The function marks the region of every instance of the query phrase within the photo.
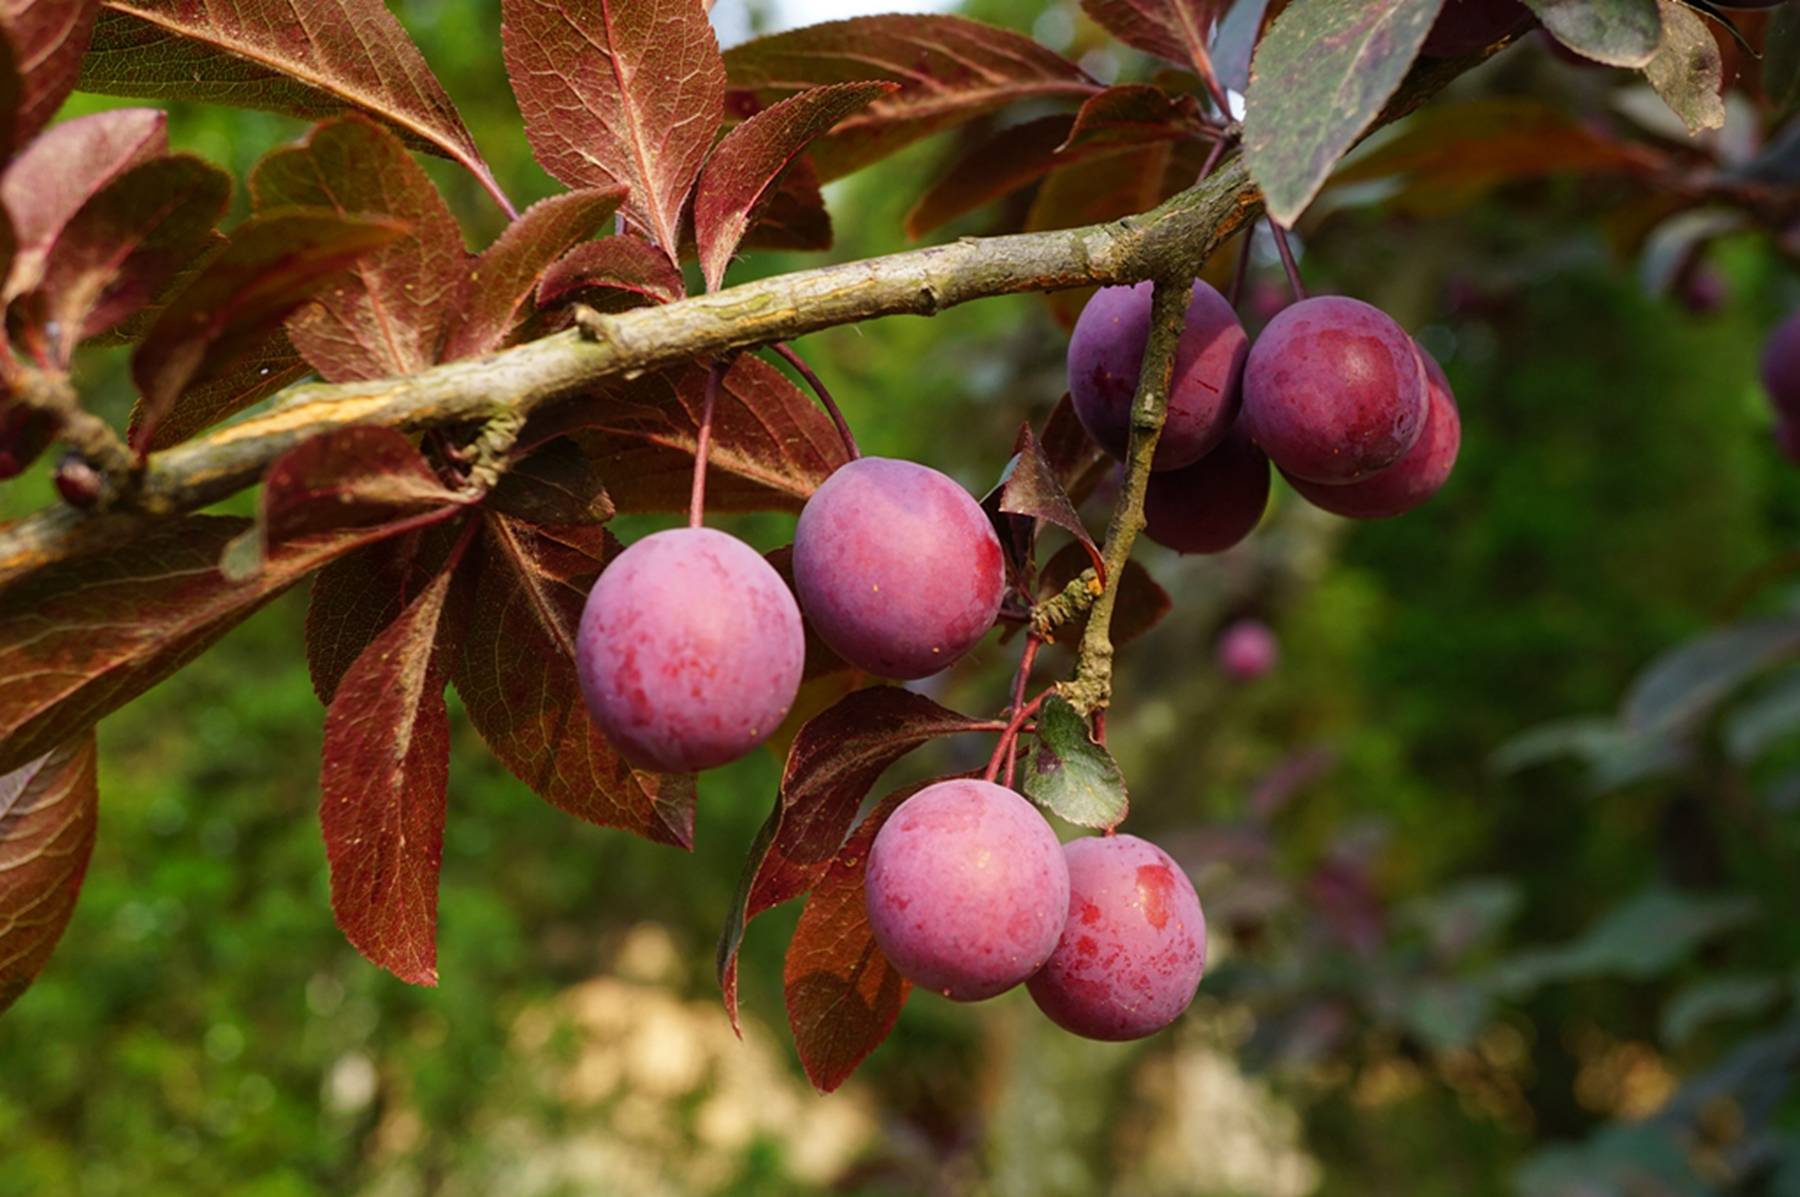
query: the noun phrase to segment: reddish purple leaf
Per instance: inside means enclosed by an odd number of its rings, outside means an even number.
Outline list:
[[[1084,71],[1022,34],[955,16],[896,14],[829,22],[756,39],[732,49],[724,56],[732,90],[727,100],[732,112],[746,117],[781,99],[817,86],[882,79],[900,84],[900,90],[876,102],[815,143],[810,153],[822,180],[835,179],[889,155],[911,143],[1007,105],[1034,98],[1085,97],[1100,88]]]
[[[1093,440],[1075,413],[1071,397],[1065,392],[1046,419],[1039,443],[1057,481],[1069,496],[1072,504],[1079,508],[1114,463]]]
[[[0,0],[0,27],[9,43],[20,82],[18,105],[11,132],[13,147],[22,146],[49,122],[74,86],[93,31],[99,0]]]
[[[822,194],[816,170],[808,157],[795,160],[779,178],[758,209],[751,214],[751,226],[738,247],[742,250],[825,251],[833,246],[833,228]]]
[[[568,438],[558,438],[512,464],[484,500],[487,508],[536,524],[599,524],[610,520],[616,513],[597,466]]]
[[[916,693],[892,686],[882,686],[854,692],[803,726],[789,753],[777,804],[753,843],[733,906],[721,936],[716,963],[728,1013],[737,1021],[737,957],[747,923],[761,912],[803,894],[817,882],[839,850],[865,796],[881,775],[902,757],[930,740],[980,727],[979,721],[949,710]]]
[[[315,693],[328,707],[343,676],[368,646],[443,571],[467,521],[451,519],[410,531],[345,555],[319,571],[313,582],[306,621],[306,655]]]
[[[695,229],[701,267],[709,290],[719,288],[731,259],[750,226],[754,214],[786,167],[815,140],[879,97],[900,90],[896,82],[838,84],[809,89],[769,106],[729,132],[710,156],[697,186],[694,208]]]
[[[1015,455],[1006,468],[995,492],[995,513],[1024,522],[1012,539],[1026,546],[1027,558],[1035,544],[1039,523],[1048,522],[1068,531],[1086,553],[1102,585],[1106,579],[1105,566],[1101,555],[1027,423],[1022,425],[1015,441]],[[1003,544],[1009,540],[1002,529]]]
[[[720,387],[709,459],[708,507],[717,511],[798,510],[828,475],[848,458],[829,418],[775,367],[748,354],[735,361]],[[617,510],[625,512],[686,510],[707,370],[690,367],[612,386],[597,396],[574,401],[551,417],[576,431],[575,439],[601,470]]]
[[[1199,105],[1193,96],[1173,93],[1144,83],[1110,87],[1084,103],[1062,148],[1066,152],[1087,148],[1132,146],[1168,140],[1199,139],[1206,131]]]
[[[71,918],[95,841],[97,821],[96,749],[91,731],[0,777],[0,1012],[10,1007],[42,971]]]
[[[451,328],[442,354],[446,362],[478,355],[499,346],[514,327],[545,271],[573,246],[594,236],[618,208],[624,193],[617,187],[606,190],[586,190],[567,193],[536,203],[502,233],[499,239],[475,261],[470,269],[466,304]]]
[[[284,329],[277,327],[230,365],[206,381],[186,389],[157,424],[143,447],[151,451],[174,445],[243,410],[311,374],[311,367],[293,347]],[[132,410],[129,425],[134,431],[142,421],[141,398]]]
[[[339,556],[391,534],[385,527],[344,531],[279,546],[253,581],[229,582],[217,566],[226,545],[249,525],[245,520],[209,515],[159,521],[124,543],[105,542],[92,554],[67,558],[15,577],[0,588],[0,769],[14,769],[68,740],[186,664],[232,627],[305,576]]]
[[[41,280],[45,256],[65,225],[90,198],[125,171],[163,153],[167,147],[165,114],[150,109],[122,109],[74,119],[60,124],[23,149],[0,177],[0,199],[9,214],[15,235],[15,251],[11,269],[0,298],[8,301],[34,289]]]
[[[391,127],[414,146],[461,163],[507,208],[494,179],[452,102],[401,25],[382,0],[308,0],[304,5],[266,0],[103,0],[103,11],[81,70],[82,91],[243,107],[318,119],[356,110]]]
[[[604,563],[620,550],[618,543],[599,525],[540,527],[490,510],[485,516],[482,551],[463,564],[474,576],[469,626],[452,661],[452,678],[475,727],[504,765],[550,804],[589,822],[629,830],[654,841],[688,847],[693,842],[693,779],[634,771],[596,729],[587,713],[576,676],[573,647],[582,607]]]
[[[1172,609],[1172,599],[1143,565],[1134,558],[1127,561],[1114,609],[1110,632],[1114,646],[1121,646],[1141,636],[1162,620]],[[1060,549],[1043,567],[1037,585],[1037,596],[1040,601],[1051,598],[1092,564],[1081,545],[1069,544]],[[1067,622],[1057,629],[1052,640],[1062,644],[1077,644],[1087,623],[1085,614]]]
[[[628,188],[625,215],[673,258],[680,243],[681,212],[723,117],[725,72],[705,9],[697,0],[502,0],[504,58],[535,155],[545,169],[570,187]]]
[[[89,200],[61,231],[46,256],[41,285],[27,301],[27,310],[42,329],[55,364],[66,366],[79,342],[108,331],[161,295],[195,257],[205,254],[215,239],[214,226],[223,215],[230,195],[230,176],[197,158],[183,155],[153,159],[120,175]]]
[[[26,84],[20,72],[14,49],[4,29],[0,27],[0,161],[10,161],[17,145],[19,117]],[[0,262],[0,279],[4,278],[5,264]]]
[[[580,301],[604,311],[615,311],[649,302],[661,304],[681,298],[685,293],[685,283],[678,268],[656,247],[638,237],[612,236],[574,246],[545,272],[538,286],[536,301],[540,309]]]
[[[1066,115],[1052,115],[1003,128],[974,143],[918,200],[905,219],[908,236],[918,238],[959,217],[1036,182],[1058,166],[1078,159],[1077,153],[1058,154],[1073,126],[1073,118]]]
[[[1189,69],[1207,59],[1208,34],[1214,23],[1229,6],[1229,0],[1082,0],[1083,10],[1120,40],[1142,51]]]
[[[162,415],[190,388],[215,381],[247,354],[258,351],[271,331],[335,275],[362,256],[388,244],[406,233],[405,227],[384,217],[347,217],[326,209],[290,208],[260,213],[235,229],[226,248],[164,309],[133,358],[132,370],[144,402],[131,440],[139,450],[150,444]]]
[[[439,660],[438,633],[453,572],[446,568],[360,653],[337,687],[325,720],[320,815],[330,868],[333,912],[346,937],[367,959],[411,984],[436,985],[436,918],[449,766],[449,723],[444,696],[445,676]]]
[[[466,252],[459,226],[429,178],[395,135],[367,119],[353,115],[318,127],[301,144],[272,152],[257,165],[249,185],[257,210],[290,207],[329,209],[344,215],[370,214],[392,217],[409,230],[391,244],[360,259],[286,321],[290,341],[328,382],[341,382],[406,375],[436,363],[451,315],[463,301],[467,283]]]
[[[875,941],[866,910],[865,885],[867,858],[876,834],[901,803],[923,785],[890,795],[858,825],[811,892],[789,945],[784,966],[784,988],[790,1026],[801,1062],[811,1083],[823,1094],[836,1090],[892,1031],[912,985],[894,969]]]

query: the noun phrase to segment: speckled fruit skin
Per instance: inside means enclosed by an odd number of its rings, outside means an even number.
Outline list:
[[[1450,385],[1439,364],[1422,347],[1418,350],[1426,369],[1429,409],[1425,430],[1402,460],[1362,481],[1339,486],[1325,486],[1290,477],[1289,482],[1306,499],[1326,511],[1346,517],[1369,520],[1391,518],[1413,511],[1438,492],[1452,473],[1460,447],[1460,417]]]
[[[1062,1028],[1091,1039],[1121,1041],[1147,1037],[1172,1023],[1191,1003],[1205,969],[1206,923],[1194,888],[1177,864],[1158,847],[1131,835],[1077,839],[1064,847],[1071,892],[1067,924],[1055,952],[1027,986],[1040,1009]]]
[[[888,678],[915,679],[938,672],[969,651],[995,623],[1005,584],[1001,546],[987,517],[966,490],[939,471],[911,462],[865,456],[839,468],[819,487],[803,509],[796,528],[793,558],[795,585],[802,606],[819,636],[846,661],[868,672]]]
[[[1216,646],[1216,658],[1222,670],[1237,681],[1252,681],[1272,671],[1279,659],[1279,643],[1273,631],[1260,620],[1246,618],[1235,621],[1221,633]]]
[[[627,759],[641,767],[666,772],[688,772],[719,766],[744,756],[777,728],[795,700],[804,661],[804,635],[799,609],[781,576],[748,545],[720,531],[685,527],[649,535],[622,552],[602,573],[586,601],[578,632],[577,667],[582,691],[595,722]]]
[[[1524,30],[1534,19],[1529,9],[1516,0],[1447,0],[1420,49],[1421,56],[1443,58],[1456,57],[1481,51],[1507,35]]]
[[[864,889],[874,937],[896,969],[917,985],[957,1001],[982,1001],[1012,988],[1038,970],[1057,945],[1069,909],[1069,877],[1062,848],[1043,816],[1021,795],[992,783],[966,779],[941,782],[923,789],[901,805],[877,834],[869,855]]]
[[[1229,303],[1210,284],[1196,281],[1178,347],[1168,413],[1153,462],[1153,469],[1166,470],[1193,464],[1219,443],[1232,423],[1239,405],[1241,376],[1249,349],[1248,337]],[[1083,309],[1070,340],[1067,356],[1069,388],[1077,416],[1098,445],[1121,460],[1127,452],[1131,407],[1148,338],[1153,285],[1147,282],[1129,287],[1110,287],[1099,290]]]
[[[1800,311],[1796,311],[1774,328],[1765,341],[1760,364],[1761,380],[1772,404],[1779,413],[1789,418],[1800,417]]]
[[[1347,297],[1327,296],[1298,301],[1273,318],[1252,348],[1245,371],[1243,420],[1252,438],[1284,473],[1307,481],[1336,485],[1359,481],[1398,461],[1419,440],[1428,410],[1424,370],[1411,338],[1389,317],[1371,305]]]
[[[1198,462],[1179,470],[1151,474],[1144,499],[1145,534],[1156,543],[1182,553],[1218,553],[1237,545],[1254,530],[1266,509],[1270,486],[1270,468],[1267,456],[1255,446],[1241,428],[1234,428],[1222,443]]]

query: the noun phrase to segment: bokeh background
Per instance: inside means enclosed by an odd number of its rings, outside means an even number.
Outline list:
[[[1704,288],[1654,286],[1594,218],[1609,184],[1551,179],[1426,213],[1339,197],[1301,228],[1309,282],[1383,305],[1443,359],[1464,411],[1463,461],[1439,498],[1401,521],[1349,526],[1280,492],[1260,534],[1222,559],[1143,551],[1175,611],[1127,654],[1110,736],[1133,789],[1130,829],[1169,846],[1194,876],[1213,926],[1210,972],[1192,1012],[1171,1032],[1131,1047],[1079,1042],[1045,1023],[1021,991],[974,1008],[916,996],[892,1038],[836,1096],[811,1093],[786,1042],[779,974],[794,907],[754,924],[744,957],[745,1040],[733,1039],[716,999],[711,952],[747,846],[773,797],[780,761],[765,752],[704,779],[698,846],[691,856],[569,821],[508,776],[457,718],[441,912],[441,988],[411,989],[362,961],[333,928],[315,806],[321,716],[300,654],[304,592],[279,600],[191,667],[101,726],[101,840],[72,927],[40,982],[0,1022],[0,1196],[689,1194],[1558,1195],[1799,1195],[1800,788],[1793,783],[1800,684],[1778,667],[1793,637],[1760,654],[1664,656],[1723,623],[1789,611],[1800,476],[1775,450],[1754,367],[1763,334],[1800,296],[1789,265],[1757,235],[1722,237],[1706,252]],[[1060,395],[1063,336],[1040,299],[1023,296],[814,336],[800,346],[842,399],[867,450],[928,461],[984,492],[1005,462],[1019,420],[1042,418]],[[494,0],[396,2],[515,198],[552,190],[528,156],[498,58]],[[903,213],[955,145],[939,139],[828,189],[842,259],[904,248]],[[1530,39],[1458,86],[1464,95],[1530,92],[1585,111],[1621,107],[1614,79],[1562,63]],[[1032,32],[1107,78],[1148,73],[1063,2],[974,0],[964,11]],[[172,140],[243,172],[301,125],[257,114],[177,108]],[[718,2],[723,38],[907,4]],[[1231,682],[1213,657],[1219,629],[1249,615],[1276,629],[1281,663],[1260,681]],[[970,711],[1000,707],[1014,651],[992,642],[931,690]],[[1690,702],[1649,736],[1614,717],[1637,676],[1661,657]],[[104,410],[122,414],[130,398],[116,354],[86,362],[83,387]],[[480,246],[498,218],[464,176],[432,164]],[[50,497],[41,469],[0,492],[0,511],[15,516]],[[1250,317],[1280,301],[1279,272],[1259,248]],[[907,768],[967,768],[987,747],[962,743]],[[738,529],[764,548],[786,542],[792,521],[767,517]],[[742,278],[807,264],[772,254],[739,264]],[[1006,215],[985,212],[949,232],[983,232]]]

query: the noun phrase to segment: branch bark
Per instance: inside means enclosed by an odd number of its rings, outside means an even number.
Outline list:
[[[111,542],[149,518],[195,510],[256,483],[274,459],[311,437],[358,424],[413,430],[484,422],[501,417],[510,424],[546,404],[579,396],[609,378],[634,377],[679,363],[787,341],[832,327],[898,314],[929,316],[971,300],[1014,293],[1194,276],[1214,249],[1261,212],[1261,200],[1236,154],[1203,181],[1144,215],[1076,229],[980,238],[774,277],[656,307],[593,317],[576,329],[488,356],[390,380],[290,388],[269,411],[148,457],[126,509],[88,513],[65,507],[48,508],[0,530],[0,583],[26,571]],[[1482,59],[1478,56],[1420,65],[1375,126],[1398,119]]]

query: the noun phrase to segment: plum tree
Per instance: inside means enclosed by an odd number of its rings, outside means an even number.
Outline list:
[[[1279,658],[1279,643],[1273,631],[1261,620],[1246,618],[1235,621],[1225,628],[1216,642],[1215,655],[1220,668],[1229,676],[1240,681],[1250,681],[1265,675],[1275,667]]]
[[[1383,519],[1405,514],[1426,502],[1444,485],[1453,470],[1460,447],[1460,417],[1448,379],[1435,359],[1420,346],[1418,352],[1426,371],[1429,406],[1425,428],[1411,449],[1396,463],[1361,481],[1336,486],[1320,485],[1289,475],[1289,482],[1303,496],[1321,509],[1343,516],[1361,519]]]
[[[1211,453],[1183,469],[1153,473],[1147,483],[1144,502],[1145,534],[1154,542],[1182,553],[1218,553],[1238,544],[1254,530],[1266,509],[1270,486],[1269,460],[1238,425]]]
[[[1243,419],[1253,439],[1285,474],[1308,481],[1334,485],[1359,481],[1398,461],[1418,441],[1428,410],[1424,369],[1410,337],[1387,315],[1371,305],[1348,297],[1326,296],[1297,301],[1273,319],[1252,348],[1245,368]]]
[[[994,624],[1006,584],[1001,547],[990,521],[966,490],[942,473],[917,463],[865,456],[840,467],[817,490],[803,509],[795,531],[793,565],[799,599],[815,630],[833,650],[856,667],[884,677],[913,679],[937,672],[968,652]]]
[[[1061,1027],[1088,1038],[1115,1041],[1143,1038],[1171,1024],[1190,1005],[1205,969],[1206,925],[1197,895],[1185,873],[1160,847],[1129,834],[1077,839],[1064,847],[1069,883],[1068,920],[1053,954],[1028,983],[1028,990],[1040,1009]]]
[[[866,902],[874,937],[895,968],[914,983],[960,1002],[986,999],[1014,987],[1038,970],[1056,947],[1069,909],[1070,879],[1060,843],[1042,815],[1018,793],[990,782],[955,778],[928,786],[902,803],[875,837],[866,866]]]
[[[1419,52],[1425,57],[1450,58],[1478,52],[1507,36],[1525,30],[1533,20],[1530,10],[1516,0],[1446,0]]]
[[[737,759],[768,737],[785,717],[796,696],[804,662],[804,634],[798,607],[780,575],[747,544],[715,529],[687,528],[658,532],[633,544],[604,570],[588,596],[579,627],[576,661],[582,693],[597,724],[635,765],[670,772],[687,772],[718,766]]]
[[[1249,340],[1231,305],[1210,284],[1196,280],[1177,350],[1167,415],[1152,464],[1155,470],[1176,469],[1196,462],[1221,441],[1232,424],[1240,402],[1240,386]],[[1132,405],[1149,332],[1153,286],[1147,282],[1133,286],[1101,288],[1084,307],[1068,344],[1067,369],[1070,393],[1077,416],[1097,444],[1117,458],[1126,456]]]

